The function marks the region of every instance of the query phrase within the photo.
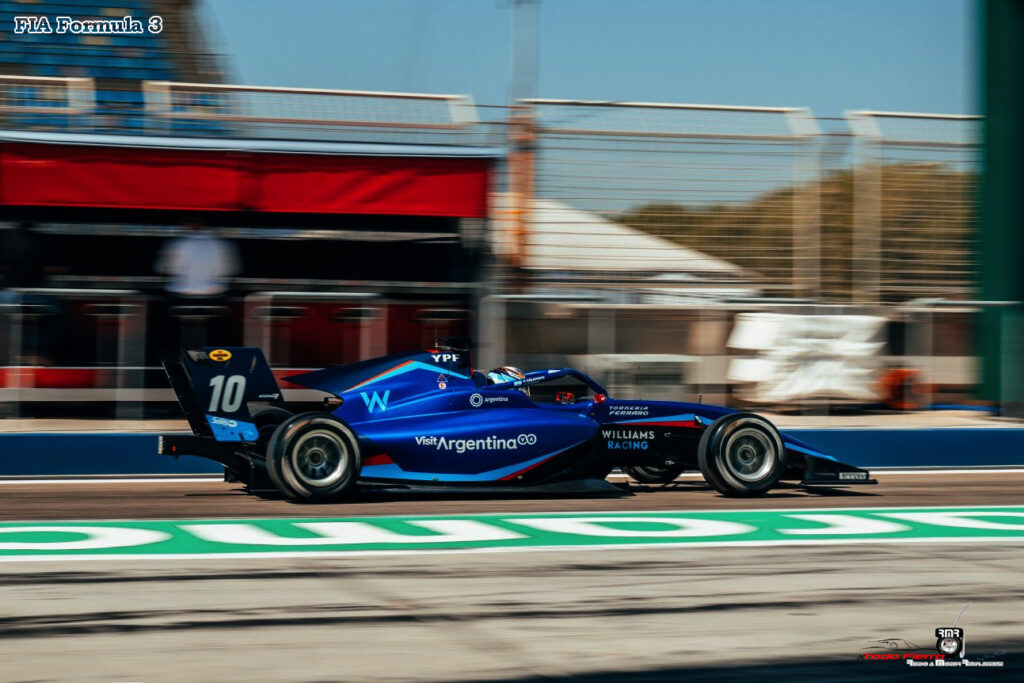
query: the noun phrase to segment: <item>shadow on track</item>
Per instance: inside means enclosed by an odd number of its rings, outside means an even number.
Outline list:
[[[408,502],[493,500],[505,501],[568,500],[593,500],[627,498],[642,494],[655,494],[663,492],[712,494],[717,501],[743,500],[712,492],[707,484],[702,481],[680,481],[663,485],[653,485],[618,483],[608,490],[586,491],[540,491],[504,490],[496,488],[459,490],[449,488],[445,489],[373,487],[363,487],[357,495],[343,503],[362,504]],[[869,491],[819,487],[801,487],[796,485],[782,484],[777,488],[756,499],[764,501],[791,499],[813,499],[817,497],[850,497],[873,498],[880,494]],[[304,506],[339,505],[339,501],[286,501],[293,504]],[[256,495],[267,500],[285,500],[279,493],[261,491]],[[231,493],[241,493],[244,489],[233,489]],[[225,494],[194,494],[199,495],[229,495]]]
[[[849,659],[798,662],[788,661],[765,663],[745,663],[732,666],[696,667],[678,667],[640,671],[617,671],[590,673],[579,673],[563,677],[545,676],[499,679],[504,683],[548,683],[561,680],[570,680],[576,683],[617,683],[624,680],[633,683],[663,683],[683,681],[709,681],[715,683],[747,683],[754,680],[823,681],[850,683],[869,680],[873,683],[880,682],[914,680],[936,681],[936,670],[930,667],[912,668],[902,662],[859,662],[852,653]],[[991,659],[1004,661],[1005,667],[958,668],[955,672],[947,672],[958,680],[1019,681],[1022,675],[1021,666],[1024,660],[1020,652],[1007,652]]]

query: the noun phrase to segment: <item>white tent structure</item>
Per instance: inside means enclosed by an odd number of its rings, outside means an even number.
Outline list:
[[[523,262],[524,269],[539,277],[594,282],[603,280],[620,283],[624,280],[666,293],[681,289],[691,291],[696,287],[713,286],[729,294],[750,296],[754,292],[750,273],[737,265],[608,219],[594,213],[572,207],[556,200],[538,198],[533,200]],[[512,211],[507,193],[493,195],[491,246],[497,256],[507,256],[513,253]]]

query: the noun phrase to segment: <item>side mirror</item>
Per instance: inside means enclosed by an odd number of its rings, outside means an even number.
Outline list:
[[[606,394],[599,393],[594,395],[593,400],[595,404],[601,404],[605,402],[608,398]]]

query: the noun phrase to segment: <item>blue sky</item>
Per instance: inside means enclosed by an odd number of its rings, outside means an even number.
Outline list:
[[[839,116],[846,109],[875,109],[948,113],[976,113],[977,51],[976,4],[968,0],[541,0],[538,96],[546,97],[775,106],[807,106],[820,116]],[[248,84],[472,94],[480,104],[505,104],[509,87],[511,0],[205,0],[206,32],[226,58],[232,81]]]

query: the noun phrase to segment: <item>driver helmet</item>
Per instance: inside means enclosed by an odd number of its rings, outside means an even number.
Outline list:
[[[520,369],[510,366],[502,366],[492,370],[487,374],[489,384],[499,384],[516,380],[525,379],[525,373]],[[516,390],[520,391],[530,397],[529,389],[524,386],[522,387],[517,387]]]
[[[489,372],[487,376],[489,384],[500,384],[517,380],[525,379],[525,375],[521,369],[509,366],[504,366],[493,369]]]

